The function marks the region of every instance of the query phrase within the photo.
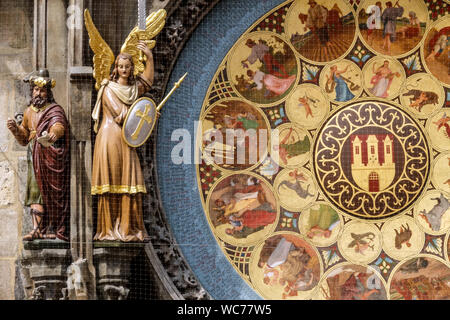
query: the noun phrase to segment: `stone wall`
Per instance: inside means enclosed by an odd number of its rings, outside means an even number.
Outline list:
[[[32,70],[32,44],[33,3],[27,5],[24,1],[16,1],[8,0],[0,2],[0,106],[0,117],[1,121],[0,128],[0,299],[14,299],[15,263],[22,245],[20,239],[22,226],[24,226],[23,185],[26,181],[26,149],[17,144],[6,127],[6,120],[14,117],[15,113],[24,109],[28,98],[28,89],[22,83],[20,79]]]
[[[67,103],[66,74],[66,43],[67,36],[66,17],[66,6],[63,0],[32,1],[24,0],[1,0],[0,5],[0,150],[0,300],[7,299],[14,299],[15,295],[14,289],[16,280],[20,275],[16,266],[16,261],[23,249],[22,234],[31,231],[32,223],[27,209],[23,206],[25,195],[27,172],[26,147],[20,146],[6,127],[6,120],[14,117],[17,112],[24,112],[29,100],[29,86],[22,82],[23,78],[38,67],[45,67],[45,59],[37,67],[35,62],[36,49],[32,42],[35,37],[34,31],[38,31],[34,18],[35,6],[44,1],[47,11],[47,18],[45,22],[48,28],[46,58],[50,75],[56,79],[57,83],[54,93],[56,101],[66,108]]]

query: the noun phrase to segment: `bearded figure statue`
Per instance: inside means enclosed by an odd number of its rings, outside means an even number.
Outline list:
[[[68,228],[70,209],[70,149],[69,125],[63,108],[55,102],[51,89],[55,86],[55,80],[50,78],[48,70],[42,69],[35,74],[23,80],[30,84],[31,94],[31,102],[24,112],[23,119],[20,125],[10,118],[7,122],[7,126],[19,144],[27,147],[28,176],[26,189],[25,206],[30,207],[33,224],[33,230],[24,236],[23,240],[30,241],[37,239],[57,239],[68,241]]]

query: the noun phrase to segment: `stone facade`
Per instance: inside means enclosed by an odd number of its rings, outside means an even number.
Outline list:
[[[29,5],[27,1],[1,1],[0,6],[0,25],[1,29],[0,44],[0,102],[2,106],[0,110],[0,117],[2,121],[0,128],[0,222],[0,299],[14,299],[14,292],[16,273],[15,262],[22,250],[21,237],[22,226],[27,224],[26,210],[23,206],[23,186],[26,181],[26,160],[25,163],[25,176],[23,172],[23,160],[26,156],[26,149],[18,145],[6,127],[6,119],[14,117],[16,112],[24,111],[28,98],[28,90],[21,84],[21,78],[33,70],[32,59],[33,45],[32,41],[33,29],[33,4]]]

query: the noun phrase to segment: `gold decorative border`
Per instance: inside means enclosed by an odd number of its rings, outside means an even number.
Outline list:
[[[111,185],[107,184],[109,185],[93,186],[91,188],[91,194],[94,195],[98,195],[106,193],[123,194],[127,194],[146,193],[146,187],[143,185],[130,186],[126,185]]]

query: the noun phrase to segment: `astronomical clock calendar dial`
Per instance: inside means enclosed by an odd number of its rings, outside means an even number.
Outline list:
[[[203,128],[197,139],[203,158],[197,166],[197,178],[205,216],[215,239],[231,266],[257,294],[266,299],[450,299],[449,231],[450,227],[450,94],[448,42],[450,23],[449,15],[438,16],[433,1],[400,1],[398,5],[382,1],[336,1],[285,1],[257,19],[236,41],[218,65],[203,102],[199,119]],[[229,129],[259,132],[254,140],[249,135],[220,142],[211,138],[212,134],[224,133]],[[217,164],[209,153],[213,149],[226,160]],[[235,151],[241,147],[247,147],[240,162]],[[382,16],[392,17],[385,25],[381,22]],[[254,152],[250,152],[252,145],[258,145]]]

